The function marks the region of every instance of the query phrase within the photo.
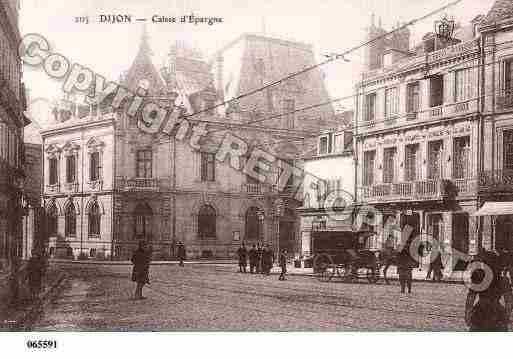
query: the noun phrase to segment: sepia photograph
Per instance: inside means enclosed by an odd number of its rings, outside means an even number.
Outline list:
[[[178,346],[186,332],[191,346],[215,333],[257,342],[272,334],[276,344],[296,333],[295,348],[311,338],[384,343],[397,332],[400,340],[425,339],[422,333],[502,332],[497,339],[512,329],[513,289],[513,0],[323,0],[319,1],[269,0],[0,0],[0,332],[0,343],[23,337],[19,351],[54,352],[65,342],[104,332],[130,343],[133,333]]]

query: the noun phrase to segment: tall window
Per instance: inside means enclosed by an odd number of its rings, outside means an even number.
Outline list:
[[[504,90],[506,94],[511,94],[513,87],[513,81],[512,83],[513,77],[513,59],[508,59],[504,61],[504,82],[503,86],[504,86],[503,90]]]
[[[419,111],[420,105],[420,87],[419,82],[415,82],[407,85],[407,112],[410,113],[415,113]]]
[[[152,178],[152,150],[138,150],[136,153],[136,176],[139,178]]]
[[[89,237],[99,237],[100,235],[101,215],[99,207],[97,203],[95,202],[90,206],[88,216],[88,233]]]
[[[200,239],[216,239],[216,213],[214,208],[208,205],[205,205],[200,208],[198,216],[198,235]]]
[[[412,144],[405,147],[405,180],[410,182],[417,180],[417,164],[418,158],[417,160],[419,145],[417,144]]]
[[[57,158],[54,157],[49,159],[49,183],[50,185],[54,185],[57,184],[58,180],[58,162]]]
[[[365,108],[366,121],[373,121],[375,120],[376,112],[376,93],[374,93],[366,95]]]
[[[153,213],[151,207],[146,203],[139,203],[136,207],[133,213],[134,217],[134,230],[136,238],[145,238],[151,235],[151,229],[152,219]]]
[[[470,136],[454,138],[453,151],[453,178],[469,178],[470,160]]]
[[[389,88],[385,90],[385,118],[388,118],[397,115],[399,112],[399,103],[398,88],[396,87],[392,87],[394,88]]]
[[[94,152],[90,154],[90,181],[97,181],[100,177],[100,159],[99,152]]]
[[[393,183],[394,181],[395,176],[396,154],[396,148],[387,148],[384,150],[383,167],[383,182],[386,183]]]
[[[295,101],[292,99],[286,99],[283,104],[284,108],[283,110],[286,118],[286,127],[290,129],[294,128],[294,119],[295,117],[293,113],[292,113],[295,109]]]
[[[328,136],[323,136],[319,138],[319,154],[327,154],[328,152],[328,144],[329,140]]]
[[[47,212],[47,219],[48,235],[51,236],[55,236],[57,235],[58,227],[58,212],[55,203],[53,203],[50,207]]]
[[[201,181],[203,181],[210,182],[215,181],[215,154],[213,153],[202,152],[201,155]]]
[[[67,206],[65,210],[65,235],[69,237],[74,237],[76,234],[76,216],[75,207],[74,205],[71,201]]]
[[[263,225],[261,217],[263,217],[257,207],[251,207],[246,211],[245,222],[245,240],[254,242],[261,240],[262,229]]]
[[[513,172],[513,130],[507,130],[503,132],[503,169],[506,170],[512,170]]]
[[[69,183],[74,183],[76,179],[76,159],[74,155],[68,155],[70,156],[66,156],[66,182]]]
[[[436,141],[428,143],[428,179],[442,179],[442,167],[443,141]]]
[[[430,106],[432,107],[441,106],[443,103],[444,85],[443,76],[439,75],[441,76],[435,76],[430,79]]]
[[[472,94],[472,83],[471,79],[472,73],[470,68],[466,69],[459,70],[455,72],[454,95],[455,102],[465,101],[471,98]]]
[[[365,186],[368,186],[373,185],[374,181],[374,177],[375,157],[375,151],[368,151],[364,153],[364,172],[363,181]]]

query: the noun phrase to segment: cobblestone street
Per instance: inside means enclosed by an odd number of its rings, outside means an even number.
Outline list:
[[[60,294],[30,329],[41,331],[65,330],[96,331],[133,331],[137,330],[152,331],[221,330],[252,331],[261,330],[284,331],[318,330],[329,331],[362,330],[388,331],[393,330],[409,331],[414,330],[466,330],[463,318],[465,289],[463,285],[414,282],[413,294],[400,294],[397,282],[387,285],[381,283],[373,285],[364,282],[353,284],[336,282],[322,283],[311,277],[299,276],[289,276],[286,282],[278,281],[278,275],[265,276],[237,273],[235,267],[207,264],[191,264],[181,267],[174,265],[154,265],[151,269],[151,285],[145,288],[146,300],[135,301],[131,297],[135,285],[129,280],[131,267],[126,265],[60,265],[69,276]]]

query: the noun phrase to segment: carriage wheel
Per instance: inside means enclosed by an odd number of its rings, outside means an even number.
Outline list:
[[[369,283],[373,284],[377,283],[380,277],[380,270],[379,266],[375,266],[377,267],[369,267],[368,266],[366,275]]]
[[[320,254],[315,256],[313,263],[314,270],[317,274],[317,279],[320,281],[326,282],[330,280],[334,275],[336,271],[335,265],[331,256],[327,254]]]

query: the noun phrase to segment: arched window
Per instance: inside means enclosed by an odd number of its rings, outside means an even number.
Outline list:
[[[100,232],[101,216],[100,209],[97,202],[92,203],[92,204],[89,209],[88,216],[88,236],[91,237],[98,237],[100,236]]]
[[[51,236],[55,236],[57,235],[58,227],[58,212],[55,203],[52,203],[48,209],[47,212],[47,217],[48,235]]]
[[[205,205],[200,208],[198,216],[198,235],[200,239],[216,239],[216,213],[214,208],[208,205]]]
[[[246,211],[245,220],[245,240],[252,242],[259,241],[263,232],[262,227],[263,229],[263,213],[256,207],[251,207]]]
[[[150,206],[146,203],[141,203],[136,206],[134,213],[134,233],[136,238],[146,238],[151,236],[151,224],[152,220],[153,212]]]
[[[65,212],[65,236],[75,237],[76,233],[76,216],[75,207],[74,205],[71,201],[67,206]]]

